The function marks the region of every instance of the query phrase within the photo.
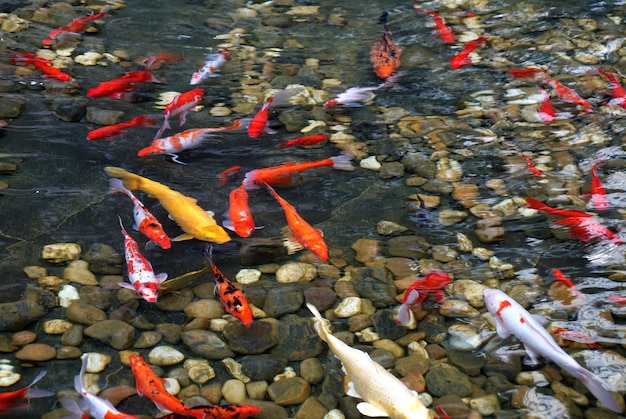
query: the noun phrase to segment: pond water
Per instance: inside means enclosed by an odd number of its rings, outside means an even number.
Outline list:
[[[457,259],[471,265],[469,278],[476,280],[486,271],[504,283],[532,284],[537,294],[528,306],[544,307],[544,314],[556,311],[546,293],[554,280],[551,269],[562,269],[589,298],[585,307],[606,308],[614,332],[600,346],[624,357],[624,309],[603,307],[606,298],[624,296],[624,249],[608,240],[579,241],[544,216],[524,213],[523,199],[530,195],[553,206],[601,213],[600,222],[622,237],[625,183],[619,178],[626,166],[623,138],[625,114],[621,106],[607,106],[612,93],[608,80],[597,73],[597,66],[619,77],[625,73],[623,5],[615,2],[468,1],[423,3],[419,6],[439,12],[454,31],[458,41],[448,46],[433,32],[432,17],[417,11],[410,1],[324,2],[162,1],[135,0],[125,5],[114,3],[110,15],[91,24],[99,30],[82,34],[71,59],[90,50],[123,58],[117,63],[102,57],[94,67],[68,62],[65,69],[74,79],[66,84],[41,78],[37,69],[28,74],[9,64],[9,54],[1,60],[2,96],[23,102],[22,110],[0,134],[0,153],[13,154],[0,160],[17,164],[18,170],[0,178],[9,185],[0,191],[0,273],[0,303],[18,300],[26,285],[34,282],[23,274],[24,266],[41,265],[41,248],[48,243],[74,242],[87,249],[96,242],[124,251],[117,218],[119,214],[130,231],[131,202],[120,194],[110,194],[104,167],[116,165],[164,184],[194,198],[220,222],[228,206],[228,194],[249,170],[286,163],[324,159],[355,149],[354,172],[324,168],[305,173],[302,182],[278,191],[308,222],[322,230],[333,256],[351,266],[361,266],[350,247],[359,239],[389,240],[376,229],[383,219],[407,228],[393,235],[419,235],[431,244],[458,249],[458,232],[497,257],[489,261],[461,251]],[[79,103],[90,88],[132,69],[142,69],[141,58],[167,51],[183,53],[184,61],[166,62],[152,72],[162,82],[144,87],[141,101],[129,102],[106,98],[89,98],[83,106],[123,112],[122,121],[141,114],[163,115],[156,105],[160,93],[190,91],[189,79],[211,53],[230,42],[231,56],[219,75],[204,82],[203,110],[189,114],[183,128],[171,117],[172,133],[196,127],[223,127],[257,112],[268,90],[299,84],[326,95],[315,103],[271,108],[270,122],[278,133],[250,139],[245,132],[224,135],[223,141],[180,153],[181,165],[164,156],[136,157],[137,151],[151,143],[155,129],[138,127],[110,140],[87,141],[86,134],[99,126],[85,117],[66,123],[53,113],[54,102],[63,96]],[[25,20],[21,29],[2,32],[0,42],[7,50],[36,52],[47,32],[91,11],[73,1],[63,6],[27,1],[10,14]],[[362,107],[322,108],[322,104],[347,88],[381,84],[372,69],[368,53],[384,32],[377,19],[387,9],[392,39],[403,49],[399,73],[389,85],[376,91],[373,101]],[[233,279],[242,266],[240,247],[259,238],[279,238],[284,224],[283,211],[263,189],[250,191],[250,205],[259,228],[250,239],[238,238],[216,248],[222,270]],[[203,266],[200,241],[175,242],[170,250],[152,249],[145,251],[156,272],[168,272],[170,279]],[[277,148],[282,140],[302,135],[298,130],[315,119],[327,125],[316,131],[335,135],[344,127],[353,137],[347,144],[336,141],[319,148]],[[509,70],[538,66],[591,102],[591,113],[557,96],[540,78],[511,78]],[[50,375],[41,386],[57,392],[77,373],[77,361],[42,362]],[[597,171],[608,192],[609,208],[600,212],[588,207],[583,195],[590,191],[592,165],[598,160],[606,161]],[[448,60],[463,49],[463,43],[486,33],[490,37],[473,65],[453,70]],[[475,232],[483,213],[495,210],[505,234],[498,240],[480,242]],[[536,102],[539,84],[550,92],[557,114],[554,122],[541,121]],[[173,238],[181,232],[156,200],[137,193]],[[415,193],[437,199],[428,203],[427,222],[420,226],[411,218],[418,209]],[[185,322],[181,313],[163,313],[142,303],[142,308],[156,320]],[[435,170],[409,166],[409,155],[422,155],[440,167]],[[219,173],[237,164],[243,168],[221,188]],[[525,409],[513,409],[503,393],[501,415],[524,416]],[[380,171],[360,167],[358,162],[373,155],[383,165]],[[42,413],[58,407],[54,400],[37,400],[34,411]],[[581,311],[567,311],[572,327],[583,324]],[[284,122],[289,117],[301,120],[300,128],[288,133]],[[217,105],[231,109],[231,115],[217,117],[208,112]],[[529,170],[522,152],[544,173],[539,177]],[[448,222],[449,210],[466,212],[457,222]],[[493,266],[498,261],[511,267],[509,276]],[[46,318],[63,317],[63,310],[57,307]],[[298,258],[293,256],[263,261],[282,263]],[[46,265],[51,274],[60,274],[62,268]],[[450,172],[443,173],[443,161],[452,162]],[[94,343],[84,343],[82,351],[95,350]],[[59,345],[52,336],[40,340]],[[233,32],[243,33],[236,45]],[[37,322],[28,328],[40,332]],[[17,364],[11,353],[5,357]]]

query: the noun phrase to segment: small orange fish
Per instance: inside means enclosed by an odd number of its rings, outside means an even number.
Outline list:
[[[618,80],[616,76],[597,67],[597,71],[604,76],[609,79],[611,91],[613,98],[607,103],[610,105],[619,105],[626,109],[626,90],[621,84]]]
[[[11,65],[32,65],[36,68],[44,73],[44,77],[50,79],[54,79],[65,82],[70,80],[71,78],[68,74],[53,66],[52,62],[46,58],[39,57],[32,53],[24,52],[11,52]]]
[[[571,279],[566,276],[562,271],[556,268],[552,268],[552,273],[556,281],[558,281],[565,285],[569,288],[579,297],[584,300],[585,296],[576,286]]]
[[[75,18],[71,22],[64,26],[53,30],[48,34],[48,39],[42,40],[42,44],[48,46],[53,44],[53,40],[57,38],[61,33],[72,32],[83,32],[87,27],[88,22],[101,18],[107,15],[107,14],[112,7],[108,6],[103,8],[101,12],[92,15]]]
[[[269,108],[273,101],[273,97],[270,97],[262,106],[252,119],[249,124],[247,130],[249,137],[254,138],[260,137],[263,134],[272,134],[276,132],[268,128]]]
[[[236,165],[226,169],[219,174],[220,181],[217,187],[221,187],[225,185],[227,181],[229,176],[238,171],[243,167],[239,165]]]
[[[470,53],[484,46],[484,45],[488,39],[488,35],[482,35],[476,39],[466,42],[462,51],[454,56],[450,60],[450,64],[451,68],[456,69],[474,64],[470,56]]]
[[[22,399],[48,397],[55,394],[47,390],[33,389],[31,388],[46,375],[46,371],[42,370],[33,380],[28,386],[17,390],[0,393],[0,414],[4,413],[16,407],[26,407],[28,406],[18,401]]]
[[[532,161],[528,156],[523,153],[522,152],[522,157],[526,160],[529,170],[534,174],[538,176],[543,176],[543,174],[540,170],[535,167]]]
[[[584,107],[585,109],[581,112],[591,112],[593,107],[590,103],[578,95],[575,91],[568,87],[562,84],[558,81],[544,76],[544,83],[548,84],[554,89],[554,93],[560,98],[564,100]]]
[[[253,314],[245,292],[237,287],[227,278],[224,275],[214,263],[212,255],[212,245],[206,244],[203,250],[203,257],[213,269],[215,284],[215,291],[218,295],[221,303],[225,310],[237,318],[243,323],[245,327],[250,328],[253,321]]]
[[[286,140],[279,144],[279,148],[283,148],[295,146],[302,147],[310,146],[315,145],[319,143],[328,139],[328,135],[322,134],[320,135],[315,135],[307,136]]]
[[[255,229],[255,224],[248,202],[249,195],[245,188],[243,181],[241,185],[229,193],[229,207],[227,214],[228,222],[223,222],[223,226],[232,230],[241,237],[249,237]]]
[[[166,129],[171,129],[169,122],[169,117],[179,115],[179,127],[181,127],[185,124],[187,113],[194,110],[200,103],[204,94],[204,90],[200,88],[196,88],[177,95],[172,100],[166,107],[164,111],[164,116],[165,118],[162,126],[155,136],[155,139],[160,138],[163,133]]]
[[[294,207],[276,193],[276,192],[269,184],[265,183],[266,188],[276,199],[282,207],[284,211],[288,226],[295,238],[300,244],[323,260],[328,260],[329,258],[327,245],[324,240],[322,231],[313,227],[300,216]]]
[[[109,139],[112,137],[124,134],[128,128],[137,127],[148,127],[156,125],[156,119],[147,115],[140,115],[128,121],[116,124],[106,126],[90,131],[87,135],[87,139],[90,140]]]
[[[378,21],[384,25],[384,32],[380,40],[373,45],[370,51],[370,61],[372,62],[374,72],[380,79],[386,79],[393,75],[400,66],[400,58],[402,50],[391,38],[391,32],[387,26],[387,13],[385,10]]]
[[[450,44],[455,42],[453,33],[451,29],[446,25],[444,20],[442,16],[437,12],[420,7],[416,1],[413,1],[413,5],[414,9],[418,12],[427,14],[431,16],[435,25],[435,33],[438,34],[442,41]]]
[[[535,67],[531,67],[527,68],[521,69],[516,69],[509,71],[509,76],[516,78],[533,78],[540,74],[545,74],[547,70],[541,68]]]
[[[592,177],[591,182],[591,197],[590,202],[593,208],[600,210],[604,210],[608,208],[608,202],[606,196],[606,192],[599,177],[597,173],[597,167],[605,162],[601,161],[596,161],[593,166],[591,173]]]
[[[87,96],[92,98],[107,97],[117,99],[122,99],[125,97],[121,94],[131,90],[137,87],[143,83],[160,83],[149,70],[145,69],[146,70],[134,70],[126,72],[123,76],[107,81],[99,83],[101,84],[88,90]]]

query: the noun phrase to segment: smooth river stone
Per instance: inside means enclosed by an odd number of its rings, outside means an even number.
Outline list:
[[[426,373],[425,377],[427,384],[428,391],[433,395],[439,397],[451,394],[461,397],[467,397],[471,395],[472,391],[472,385],[467,375],[466,375],[459,371],[456,367],[445,364],[441,364],[432,368]]]
[[[213,319],[220,318],[225,312],[222,305],[219,300],[213,299],[203,299],[191,302],[183,309],[186,315],[191,318],[198,318]]]
[[[324,349],[324,345],[319,338],[318,334],[309,318],[290,318],[279,322],[276,333],[280,337],[277,344],[271,351],[272,355],[283,357],[291,361],[300,361],[307,358],[315,357],[321,353]]]
[[[301,377],[294,377],[288,378],[281,379],[271,384],[268,388],[268,396],[277,404],[283,406],[295,405],[304,402],[311,392],[311,388],[309,383]]]
[[[391,279],[387,277],[387,271],[381,268],[363,268],[356,271],[353,276],[353,282],[355,291],[363,298],[368,299],[377,307],[385,307],[396,303],[395,297],[397,293],[396,287]]]
[[[212,332],[203,330],[190,330],[182,333],[181,338],[184,344],[194,353],[204,358],[211,360],[220,360],[229,357],[235,357],[234,353],[218,335]]]
[[[263,307],[264,312],[270,317],[278,318],[286,314],[296,312],[302,305],[304,301],[304,297],[301,289],[294,286],[284,286],[279,288],[275,288],[269,291],[266,297],[264,306]]]
[[[271,381],[274,376],[284,370],[288,363],[288,359],[268,354],[262,354],[258,355],[247,355],[241,359],[242,373],[249,377],[252,381]]]
[[[272,325],[264,321],[253,322],[250,328],[246,328],[242,323],[238,322],[228,324],[222,332],[228,343],[229,348],[234,352],[247,355],[260,354],[265,352],[276,345],[278,341],[272,332]]]
[[[127,348],[132,344],[135,331],[134,327],[124,322],[117,320],[106,320],[93,324],[84,330],[85,335],[101,341],[109,345],[118,350]]]
[[[51,359],[55,358],[56,354],[55,348],[49,345],[41,343],[33,343],[26,345],[16,353],[15,352],[15,356],[18,360],[25,361],[29,361],[38,362],[47,361]]]
[[[99,322],[101,322],[107,319],[106,313],[102,310],[87,304],[80,300],[73,300],[67,308],[66,311],[66,316],[70,321],[87,325],[93,325]]]
[[[159,346],[152,349],[148,355],[148,362],[153,365],[160,366],[170,366],[175,365],[183,361],[185,357],[181,352],[172,347],[166,346]]]

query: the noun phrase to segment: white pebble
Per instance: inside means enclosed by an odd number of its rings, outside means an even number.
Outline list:
[[[68,307],[73,300],[78,300],[80,299],[78,291],[74,286],[65,284],[62,287],[58,294],[59,302],[60,307]]]
[[[359,166],[365,169],[376,171],[380,170],[382,166],[378,160],[377,161],[376,156],[371,156],[364,159],[363,159],[359,162]]]
[[[329,411],[323,416],[323,419],[345,419],[345,415],[338,409],[333,409]]]
[[[80,358],[87,357],[86,372],[89,373],[98,373],[103,371],[111,361],[111,356],[106,354],[102,354],[95,352],[91,352],[85,353]]]
[[[0,387],[7,387],[12,385],[16,383],[21,379],[21,375],[17,373],[10,371],[0,371]]]
[[[178,380],[172,377],[166,377],[168,378],[164,378],[164,385],[169,394],[173,395],[177,395],[180,391],[181,390],[179,381]]]
[[[358,297],[347,297],[335,308],[334,312],[337,317],[344,318],[351,317],[360,313],[362,306],[362,300]]]
[[[174,348],[167,346],[160,346],[151,350],[148,356],[149,363],[154,365],[161,366],[169,366],[177,364],[183,361],[185,357],[182,353]]]
[[[256,282],[260,279],[261,275],[260,271],[256,269],[241,269],[236,275],[236,282],[243,284],[250,284]]]

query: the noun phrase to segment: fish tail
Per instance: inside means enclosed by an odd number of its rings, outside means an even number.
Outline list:
[[[130,197],[132,193],[129,189],[125,187],[121,179],[115,178],[110,178],[109,180],[109,184],[112,190],[114,191],[123,193]]]
[[[327,335],[331,333],[328,320],[324,319],[321,314],[316,307],[312,304],[307,302],[306,304],[307,308],[311,311],[315,318],[315,328],[319,335],[322,340],[327,341]]]
[[[136,117],[129,121],[131,123],[138,126],[150,126],[158,124],[156,118],[144,114]]]
[[[396,324],[403,326],[411,325],[412,321],[413,314],[408,304],[404,303],[400,307],[398,311]]]
[[[215,267],[214,266],[213,255],[213,247],[210,243],[206,242],[204,246],[202,251],[202,255],[211,268]]]
[[[81,419],[83,416],[83,412],[80,408],[78,404],[75,400],[67,398],[60,398],[59,401],[62,406],[70,415],[64,416],[64,419]]]
[[[333,162],[333,168],[340,170],[353,171],[354,167],[352,166],[351,161],[353,155],[348,153],[342,153],[341,155],[337,156],[331,158]]]
[[[139,189],[143,178],[140,176],[127,171],[119,167],[109,166],[104,169],[107,174],[112,177],[122,179],[123,184],[126,188],[130,190],[134,190]]]
[[[25,389],[25,398],[35,398],[46,397],[54,395],[54,393],[50,391],[39,389],[34,389],[31,387],[41,380],[46,374],[46,370],[42,370]]]
[[[597,376],[590,371],[582,367],[573,371],[573,374],[583,382],[583,383],[598,400],[605,406],[611,410],[618,413],[622,413],[622,408],[613,397],[609,391],[605,389],[603,384]]]

